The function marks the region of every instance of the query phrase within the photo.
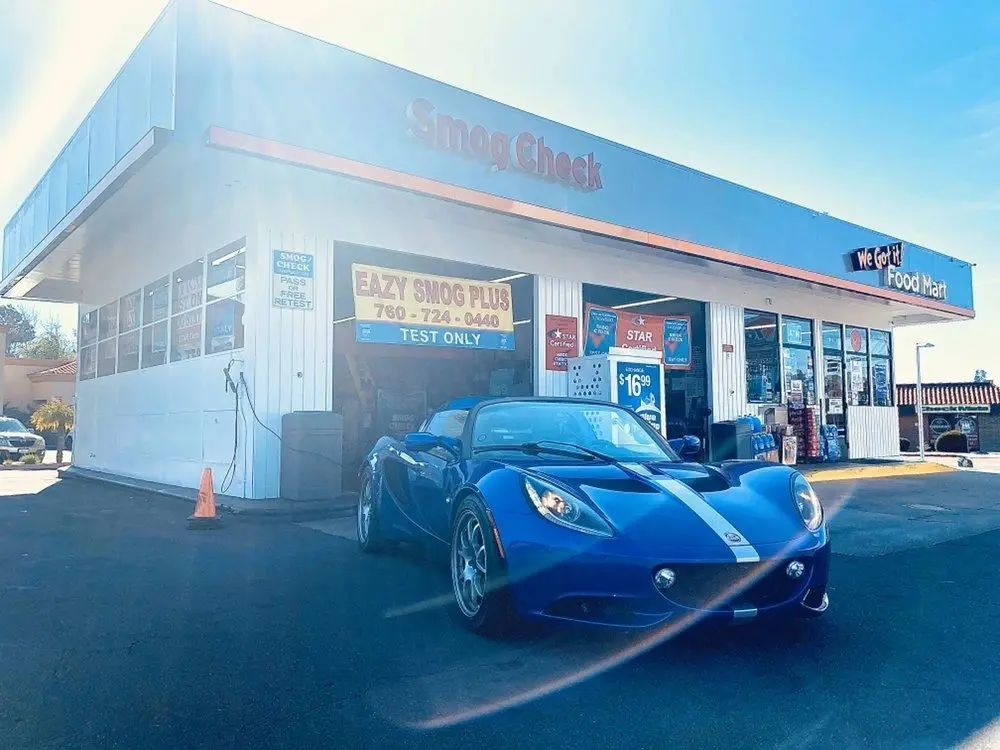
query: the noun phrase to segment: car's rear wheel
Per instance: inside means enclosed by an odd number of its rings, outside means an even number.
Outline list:
[[[485,635],[502,635],[510,631],[516,620],[511,596],[506,580],[506,571],[484,507],[478,499],[470,496],[462,500],[456,512],[451,535],[450,568],[458,617],[471,631]]]
[[[360,549],[366,553],[374,553],[380,551],[384,544],[380,532],[377,500],[374,476],[370,470],[366,470],[362,478],[357,511],[357,537]]]

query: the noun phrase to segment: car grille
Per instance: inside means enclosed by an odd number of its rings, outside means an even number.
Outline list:
[[[25,437],[11,436],[7,438],[12,447],[29,447],[34,446],[35,442],[34,437]]]
[[[790,560],[786,560],[766,571],[767,562],[750,564],[723,563],[715,564],[669,564],[676,574],[676,583],[664,594],[667,598],[683,607],[698,609],[721,609],[734,602],[759,608],[780,604],[802,594],[810,576],[811,561],[801,560],[807,566],[804,575],[798,579],[790,579],[785,572],[785,568]]]

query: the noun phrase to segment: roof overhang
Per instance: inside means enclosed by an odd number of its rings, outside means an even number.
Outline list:
[[[77,281],[49,273],[49,267],[64,266],[64,260],[57,257],[66,240],[92,215],[113,196],[169,141],[171,131],[153,127],[80,201],[0,282],[0,295],[12,298],[29,298],[35,300],[64,302],[73,300],[72,290]]]
[[[899,309],[894,312],[894,324],[907,325],[974,318],[973,310],[888,289],[868,285],[753,257],[732,251],[678,239],[507,198],[345,158],[335,155],[213,126],[207,132],[207,145],[213,148],[348,177],[566,229],[667,251],[694,259],[740,268],[746,273],[780,277],[885,302]]]

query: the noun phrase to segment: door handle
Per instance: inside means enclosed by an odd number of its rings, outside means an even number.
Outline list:
[[[412,468],[416,470],[421,470],[427,465],[424,463],[419,461],[409,454],[394,447],[390,447],[389,450]]]

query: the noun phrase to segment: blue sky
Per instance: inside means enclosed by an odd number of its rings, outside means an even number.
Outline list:
[[[843,0],[676,1],[672,0],[505,0],[502,4],[449,0],[324,0],[227,0],[226,4],[505,102],[723,177],[975,262],[977,321],[897,331],[899,379],[913,378],[913,343],[932,340],[937,347],[923,356],[927,379],[969,379],[980,366],[1000,379],[1000,348],[995,345],[1000,318],[1000,66],[1000,4],[986,0],[959,3]],[[0,158],[6,173],[0,184],[0,215],[5,223],[165,4],[162,0],[40,0],[36,3],[0,2],[0,102]],[[72,326],[72,312],[58,312]]]

